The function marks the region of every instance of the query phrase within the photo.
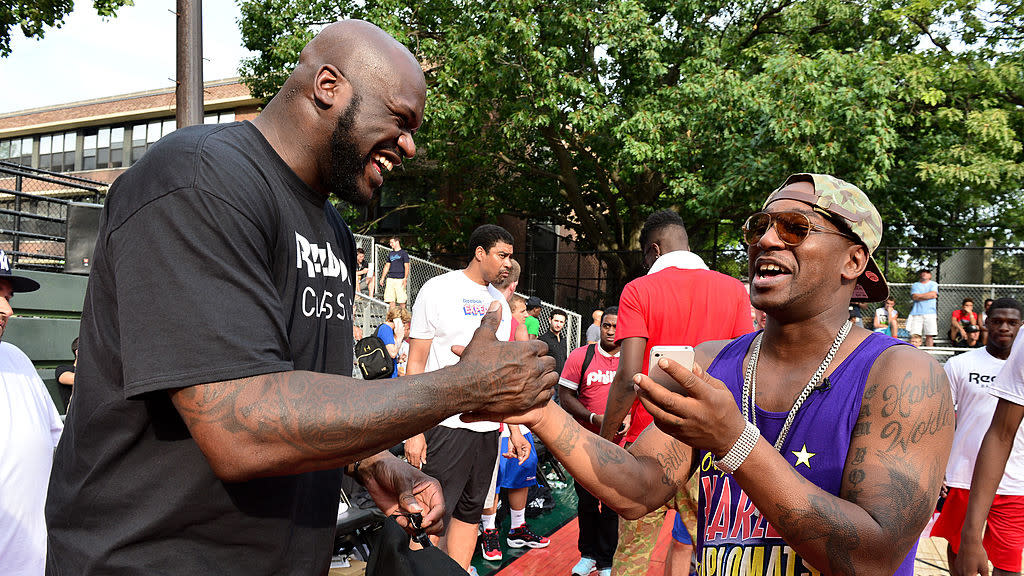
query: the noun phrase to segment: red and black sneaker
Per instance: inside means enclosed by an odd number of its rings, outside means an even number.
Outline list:
[[[533,533],[525,523],[521,526],[510,530],[507,537],[507,543],[510,547],[517,548],[527,547],[534,548],[545,548],[550,544],[550,540],[545,537],[539,536]]]
[[[498,530],[494,529],[483,530],[480,537],[481,541],[481,547],[483,558],[489,561],[501,561],[503,556],[500,547]]]

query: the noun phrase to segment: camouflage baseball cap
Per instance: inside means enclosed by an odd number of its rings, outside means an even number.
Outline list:
[[[766,208],[773,201],[786,199],[797,200],[811,205],[817,210],[839,218],[846,222],[853,234],[858,237],[867,249],[869,254],[868,265],[858,280],[852,300],[872,302],[884,301],[889,296],[889,288],[873,257],[874,252],[880,244],[883,228],[880,215],[863,191],[852,184],[829,175],[803,173],[792,175],[777,189],[770,194],[762,208]],[[813,184],[814,193],[807,192],[800,187],[789,186],[798,182],[807,182]]]

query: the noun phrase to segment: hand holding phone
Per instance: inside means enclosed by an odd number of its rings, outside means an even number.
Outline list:
[[[670,375],[660,368],[658,361],[665,358],[675,361],[687,369],[692,370],[695,356],[694,349],[690,346],[656,345],[651,348],[648,361],[648,376],[657,383],[670,391],[679,394],[686,395],[685,391]]]

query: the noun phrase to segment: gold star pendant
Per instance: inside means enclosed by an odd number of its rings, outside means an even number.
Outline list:
[[[793,467],[797,467],[801,464],[803,464],[810,468],[810,458],[816,455],[816,453],[812,453],[807,451],[805,443],[802,447],[801,451],[792,451],[792,453],[797,459]]]

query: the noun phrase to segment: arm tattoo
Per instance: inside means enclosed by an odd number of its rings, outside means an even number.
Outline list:
[[[943,472],[936,463],[932,463],[927,475],[923,476],[924,471],[915,466],[912,460],[901,455],[879,450],[877,454],[888,475],[888,481],[881,483],[878,487],[879,492],[884,495],[887,501],[872,512],[880,527],[899,542],[898,548],[907,547],[918,538],[920,532],[932,512]],[[927,483],[921,484],[921,477],[927,478]]]
[[[566,456],[570,455],[574,448],[580,436],[579,429],[579,425],[573,417],[566,412],[563,417],[563,421],[561,430],[558,436],[552,444],[552,448],[561,452]]]
[[[625,450],[610,442],[597,438],[588,437],[587,442],[588,451],[596,461],[597,469],[602,469],[612,465],[618,465],[624,463],[626,454]]]
[[[681,443],[677,441],[671,441],[666,444],[666,450],[657,454],[657,460],[664,472],[662,478],[662,482],[666,485],[671,486],[675,485],[673,478],[679,474],[681,469],[688,472],[690,456],[682,447]]]
[[[911,446],[919,443],[927,436],[936,435],[945,428],[953,424],[952,400],[948,384],[941,370],[932,362],[929,366],[929,374],[919,381],[914,382],[912,372],[907,372],[899,383],[886,386],[882,392],[883,403],[880,414],[883,418],[889,420],[882,426],[881,439],[890,439],[889,452],[898,447],[904,455]],[[937,407],[925,414],[920,413],[921,405],[938,397]]]
[[[831,572],[835,574],[855,574],[851,552],[860,546],[860,538],[856,525],[842,510],[840,506],[841,502],[831,495],[815,495],[809,497],[810,508],[802,510],[778,505],[780,528],[784,528],[790,536],[787,540],[794,545],[818,539],[825,539],[825,554],[828,559]]]

